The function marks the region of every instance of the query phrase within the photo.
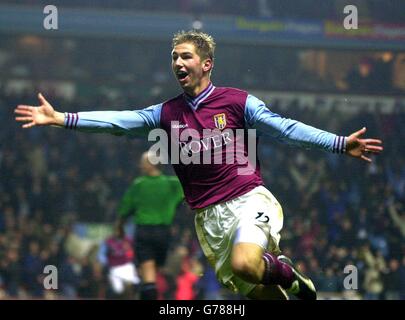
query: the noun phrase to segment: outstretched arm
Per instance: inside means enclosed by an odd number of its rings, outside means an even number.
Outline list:
[[[17,115],[15,119],[19,122],[23,122],[23,128],[30,128],[34,126],[45,126],[49,125],[62,126],[64,125],[64,114],[60,112],[55,111],[51,104],[45,99],[41,93],[39,93],[38,98],[41,105],[39,106],[18,105],[14,111]]]
[[[383,149],[382,145],[382,141],[378,139],[361,139],[362,135],[367,131],[365,127],[360,130],[351,134],[347,139],[346,154],[353,157],[361,159],[368,162],[372,162],[371,158],[370,158],[365,155],[372,154],[376,154],[380,153]]]
[[[71,113],[65,113],[57,112],[46,100],[41,94],[38,94],[41,106],[34,106],[20,105],[14,110],[17,115],[16,121],[24,123],[23,128],[30,128],[34,126],[49,125],[53,125],[70,129],[77,129],[81,131],[92,132],[103,132],[118,135],[126,134],[131,135],[146,135],[152,129],[160,127],[160,115],[162,104],[155,105],[141,110],[107,111],[98,111]]]
[[[294,145],[306,148],[316,148],[335,153],[344,153],[346,149],[347,138],[343,136],[338,136],[329,132],[315,128],[293,119],[285,118],[269,110],[266,106],[264,102],[253,96],[249,95],[246,102],[245,111],[245,119],[247,127],[256,129],[261,134],[275,138],[283,142]]]
[[[361,159],[371,163],[371,159],[365,155],[373,153],[380,153],[383,149],[381,140],[377,139],[362,139],[361,137],[366,131],[365,127],[347,137],[339,136],[332,133],[312,127],[295,120],[284,118],[277,114],[270,111],[262,101],[253,96],[249,95],[246,102],[245,111],[245,119],[248,127],[254,128],[263,134],[268,135],[288,143],[297,145],[303,147],[313,147],[336,153],[345,153],[350,156]]]

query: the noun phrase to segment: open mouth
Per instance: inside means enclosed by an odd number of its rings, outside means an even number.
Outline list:
[[[185,79],[188,75],[189,74],[185,71],[178,71],[177,70],[176,75],[179,80],[181,80]]]

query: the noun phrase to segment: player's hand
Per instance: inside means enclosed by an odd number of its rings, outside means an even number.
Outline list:
[[[368,162],[372,162],[371,158],[368,157],[369,154],[377,154],[383,151],[382,141],[378,139],[365,139],[361,138],[366,131],[365,127],[360,130],[351,134],[347,139],[346,152],[350,156],[361,159]]]
[[[34,126],[55,125],[63,126],[64,122],[64,117],[63,113],[55,111],[51,104],[45,99],[41,93],[39,93],[38,98],[40,102],[40,106],[18,105],[14,111],[18,116],[14,119],[19,122],[23,122],[23,128],[30,128]]]

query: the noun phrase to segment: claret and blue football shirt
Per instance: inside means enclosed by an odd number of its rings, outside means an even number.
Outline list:
[[[193,210],[230,200],[248,192],[263,183],[260,172],[260,164],[256,155],[254,159],[255,163],[237,160],[249,158],[248,129],[257,131],[256,144],[260,136],[269,136],[284,142],[307,148],[317,148],[336,153],[344,153],[346,146],[346,137],[336,135],[281,116],[269,110],[264,102],[242,90],[225,87],[215,87],[211,82],[208,87],[195,98],[184,93],[165,102],[139,110],[82,112],[74,113],[65,113],[65,128],[94,132],[105,132],[117,135],[146,136],[153,129],[163,129],[172,143],[167,148],[177,144],[180,161],[173,161],[172,165],[182,185],[186,200]],[[181,160],[190,156],[201,160],[204,152],[212,152],[212,157],[219,156],[220,162],[215,160],[208,164],[203,161],[186,162]],[[248,174],[240,174],[248,164],[252,169]],[[231,144],[235,148],[227,148]]]

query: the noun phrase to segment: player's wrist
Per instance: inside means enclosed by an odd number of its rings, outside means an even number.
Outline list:
[[[60,112],[55,111],[54,114],[54,118],[55,120],[54,125],[59,126],[64,126],[65,120],[65,114]]]

